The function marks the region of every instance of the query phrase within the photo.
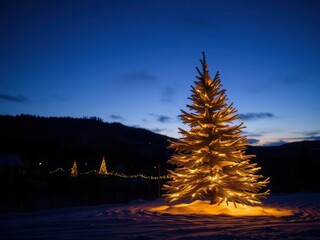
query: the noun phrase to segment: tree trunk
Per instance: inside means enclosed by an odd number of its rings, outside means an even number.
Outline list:
[[[213,205],[219,202],[218,201],[217,195],[212,194],[210,197],[210,201],[211,199],[210,205]]]
[[[208,192],[210,197],[210,205],[214,205],[214,204],[218,203],[218,189],[217,187],[213,187],[215,188],[211,188]]]

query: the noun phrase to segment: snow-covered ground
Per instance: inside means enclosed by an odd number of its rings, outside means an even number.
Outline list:
[[[25,213],[0,214],[0,239],[167,239],[289,239],[320,239],[320,193],[302,193],[300,194],[282,194],[269,196],[264,205],[266,211],[260,209],[260,214],[253,216],[230,216],[228,211],[213,212],[205,210],[206,206],[203,202],[199,203],[202,210],[197,214],[193,205],[181,205],[177,208],[169,205],[162,200],[150,201],[136,201],[129,204],[115,205],[110,205],[48,210],[39,212]],[[278,215],[273,213],[283,213]]]

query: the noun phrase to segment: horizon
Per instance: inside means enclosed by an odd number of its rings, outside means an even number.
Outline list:
[[[279,145],[290,142],[310,140],[320,140],[320,127],[318,121],[320,117],[320,68],[320,49],[319,45],[320,31],[319,2],[310,0],[304,1],[234,1],[152,1],[84,1],[29,1],[12,0],[0,2],[0,13],[2,17],[0,32],[3,37],[0,41],[0,85],[0,115],[14,115],[24,114],[48,117],[67,117],[80,118],[85,116],[101,118],[105,122],[118,122],[127,126],[142,128],[170,137],[179,138],[178,128],[188,129],[179,119],[180,109],[187,110],[188,98],[197,73],[195,67],[200,65],[199,59],[205,50],[211,78],[218,70],[229,102],[233,102],[246,129],[242,133],[248,137],[250,145]]]
[[[117,121],[104,121],[103,119],[96,116],[84,116],[80,117],[62,116],[48,116],[32,115],[28,114],[10,115],[4,115],[0,114],[0,117],[21,117],[42,118],[50,118],[65,119],[82,120],[86,120],[99,122],[109,124],[120,124],[126,127],[145,130],[150,132],[164,136],[164,137],[173,138],[167,135],[155,132],[149,129],[145,128],[141,126],[129,126]],[[248,146],[257,147],[274,147],[281,146],[287,144],[294,143],[309,142],[313,142],[320,141],[320,140],[314,139],[308,139],[304,140],[300,140],[288,142],[274,142],[262,144],[252,144],[248,143]],[[174,138],[175,139],[177,140],[177,138]]]

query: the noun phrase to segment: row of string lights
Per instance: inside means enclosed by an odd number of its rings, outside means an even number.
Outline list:
[[[105,159],[103,156],[99,171],[95,170],[93,170],[86,172],[81,172],[83,173],[78,172],[77,164],[75,160],[71,169],[71,174],[72,177],[76,177],[79,175],[87,175],[96,174],[108,176],[114,176],[124,178],[131,178],[129,179],[139,178],[152,180],[165,179],[169,179],[171,178],[167,175],[157,176],[150,176],[143,174],[137,174],[129,175],[122,173],[120,173],[113,171],[108,172],[107,169]],[[55,174],[61,172],[66,172],[70,171],[70,169],[66,170],[62,168],[58,168],[54,170],[49,172],[51,174]]]

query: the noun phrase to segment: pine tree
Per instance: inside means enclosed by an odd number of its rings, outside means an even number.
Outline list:
[[[183,110],[180,116],[182,122],[190,127],[189,131],[178,128],[183,137],[176,142],[171,142],[169,148],[175,149],[176,153],[168,162],[176,166],[174,171],[169,170],[169,175],[171,179],[163,188],[167,190],[166,199],[171,202],[209,198],[212,204],[220,204],[225,201],[228,206],[228,202],[239,203],[247,205],[252,204],[262,204],[260,198],[265,197],[269,194],[269,190],[259,193],[260,189],[265,187],[270,178],[262,180],[263,176],[256,173],[261,169],[254,163],[250,163],[250,159],[255,155],[246,155],[245,152],[248,144],[247,137],[242,135],[243,123],[234,126],[233,121],[238,119],[237,110],[233,107],[233,103],[227,104],[227,97],[224,89],[221,90],[221,84],[218,71],[213,80],[210,77],[204,52],[201,61],[202,71],[196,68],[199,74],[195,83],[195,87],[191,86],[191,90],[192,94],[190,98],[193,104],[186,106],[190,109],[189,113]]]
[[[105,157],[104,158],[103,156],[102,161],[99,171],[99,174],[103,175],[107,175],[107,170],[106,166]]]
[[[72,167],[71,170],[71,176],[74,177],[78,176],[78,173],[76,161],[75,159]]]

